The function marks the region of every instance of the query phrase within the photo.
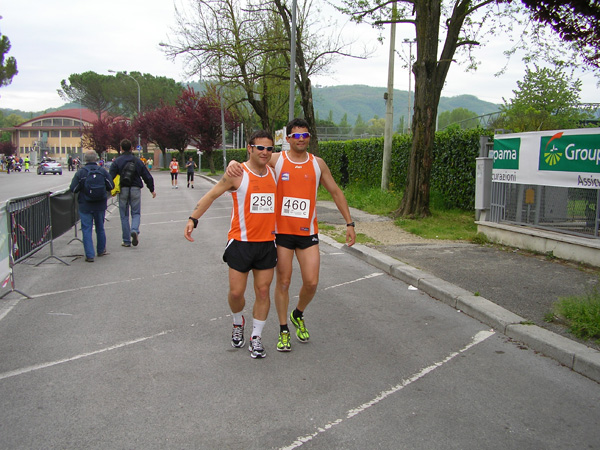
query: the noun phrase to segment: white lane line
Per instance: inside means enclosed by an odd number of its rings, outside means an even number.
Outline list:
[[[1,320],[19,303],[20,299],[16,299],[11,301],[10,301],[7,307],[1,311],[0,312],[0,320]]]
[[[366,280],[371,278],[383,275],[385,274],[381,272],[378,273],[373,273],[360,278],[335,285],[329,286],[325,288],[319,290],[319,292],[343,286]],[[299,298],[299,294],[293,297],[294,298]]]
[[[349,281],[339,284],[327,287],[321,290],[323,290],[323,291],[351,284],[368,279],[383,275],[383,274],[384,273],[381,272],[377,273],[373,273],[357,279]]]
[[[299,447],[338,424],[359,414],[374,406],[386,398],[430,373],[476,345],[484,341],[496,333],[490,330],[485,330],[479,332],[475,335],[470,343],[460,350],[452,353],[442,360],[425,368],[388,390],[380,392],[374,399],[348,411],[345,418],[340,418],[321,427],[315,432],[311,434],[297,438],[293,443],[288,446],[279,448],[282,450],[291,450]]]
[[[31,298],[37,298],[71,292],[81,291],[89,289],[93,289],[99,287],[103,287],[122,283],[126,283],[143,280],[148,277],[138,277],[124,280],[107,282],[94,285],[86,286],[82,286],[75,288],[68,289],[57,291],[43,293],[30,295]],[[176,271],[172,272],[162,273],[151,275],[150,278],[160,277],[163,276],[167,276],[178,273],[183,273],[183,271]],[[0,315],[0,320],[2,317]]]
[[[3,373],[0,374],[0,380],[20,375],[64,363],[73,361],[109,351],[132,345],[167,334],[174,330],[167,330],[153,335],[132,340],[120,343],[115,345],[91,352],[89,352],[78,355],[72,357],[59,360],[35,365]]]

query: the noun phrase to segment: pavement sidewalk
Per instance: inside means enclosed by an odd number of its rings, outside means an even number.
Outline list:
[[[504,250],[494,246],[485,246],[467,243],[438,243],[367,246],[359,244],[349,247],[340,244],[331,238],[321,234],[322,241],[348,252],[412,286],[503,333],[508,337],[548,356],[577,372],[600,383],[600,347],[595,343],[578,340],[568,333],[564,327],[558,324],[547,323],[543,320],[554,302],[563,297],[582,294],[598,282],[598,272],[581,270],[577,265],[558,261],[550,261],[513,249]],[[343,223],[343,219],[332,202],[319,201],[317,213],[320,221],[335,225]],[[382,220],[382,218],[350,208],[359,233],[361,222]]]

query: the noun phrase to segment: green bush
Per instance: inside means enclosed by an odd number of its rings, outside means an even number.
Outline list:
[[[490,136],[490,132],[480,129],[461,130],[456,128],[436,133],[433,154],[433,163],[431,177],[431,191],[436,193],[436,201],[444,208],[474,209],[475,173],[476,159],[479,155],[480,139],[482,135]],[[319,154],[327,163],[336,182],[342,186],[353,184],[368,187],[380,186],[383,160],[383,137],[345,141],[327,141],[319,143]],[[411,144],[411,135],[394,135],[392,143],[392,151],[389,180],[390,190],[401,191],[406,186]]]

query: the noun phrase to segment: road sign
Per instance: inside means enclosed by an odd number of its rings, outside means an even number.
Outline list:
[[[141,151],[142,150],[142,146],[140,145],[139,144],[136,148],[136,150]]]

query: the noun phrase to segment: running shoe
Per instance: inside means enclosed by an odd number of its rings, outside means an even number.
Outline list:
[[[232,347],[239,348],[243,347],[245,343],[244,332],[245,319],[242,315],[242,325],[233,325],[232,335],[232,339],[231,343]]]
[[[281,352],[287,352],[291,351],[290,336],[290,335],[289,331],[284,331],[279,333],[279,337],[277,345],[277,350]]]
[[[254,336],[250,338],[249,350],[251,353],[251,357],[254,359],[259,358],[263,358],[266,356],[266,352],[262,344],[261,337],[259,336]]]
[[[295,318],[292,311],[290,315],[291,322],[296,328],[296,335],[298,340],[303,343],[309,341],[309,333],[306,328],[303,318]]]
[[[138,233],[134,231],[132,231],[131,234],[131,242],[133,246],[137,246],[138,244]]]

